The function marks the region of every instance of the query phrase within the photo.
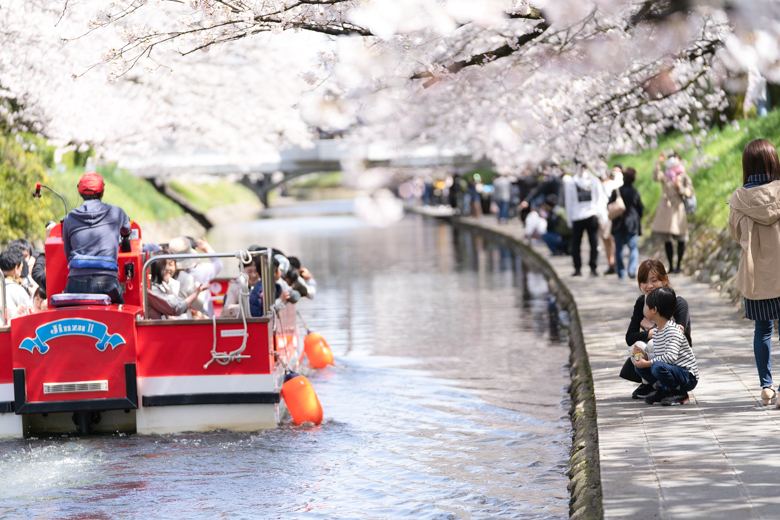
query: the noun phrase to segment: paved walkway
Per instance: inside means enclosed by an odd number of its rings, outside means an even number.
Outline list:
[[[753,322],[741,318],[733,307],[716,292],[684,275],[672,275],[671,280],[676,292],[689,302],[694,352],[699,363],[701,378],[687,405],[671,407],[651,406],[629,397],[636,385],[617,377],[627,354],[625,335],[639,290],[634,279],[619,280],[615,275],[589,278],[587,264],[583,270],[586,276],[574,278],[571,257],[552,257],[544,244],[535,244],[534,249],[547,259],[574,296],[578,308],[594,381],[597,406],[604,518],[661,519],[780,519],[780,409],[761,405],[759,383],[752,350]],[[494,219],[485,217],[479,224],[515,237],[524,237],[519,224],[498,226]],[[587,260],[589,248],[585,238],[581,255]],[[606,261],[601,253],[599,272],[606,270]],[[775,373],[780,374],[775,357]]]

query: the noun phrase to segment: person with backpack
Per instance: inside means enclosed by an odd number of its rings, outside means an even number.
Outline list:
[[[107,294],[113,303],[124,304],[121,287],[118,280],[118,266],[117,262],[121,237],[129,238],[131,231],[130,220],[122,208],[110,205],[102,202],[105,185],[103,177],[93,171],[83,175],[78,184],[78,193],[84,201],[82,205],[69,212],[62,222],[62,237],[64,252],[68,262],[69,275],[64,293]]]
[[[600,180],[593,174],[586,164],[575,164],[579,171],[570,177],[564,177],[565,204],[567,217],[567,223],[572,230],[572,253],[574,268],[573,276],[581,276],[581,243],[583,234],[587,231],[590,247],[590,259],[589,264],[592,278],[598,276],[597,268],[598,250],[598,234],[599,222],[602,213],[606,213],[606,204],[601,203],[605,196]]]

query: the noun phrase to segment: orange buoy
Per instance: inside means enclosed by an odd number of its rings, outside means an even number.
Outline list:
[[[324,343],[318,343],[307,350],[305,352],[310,365],[315,368],[320,369],[324,368],[328,365],[334,365],[334,359],[331,350]]]
[[[308,421],[318,425],[322,422],[323,416],[323,410],[318,398],[311,384],[306,377],[291,371],[285,377],[285,382],[282,387],[281,394],[295,424],[298,425]]]
[[[304,340],[304,352],[311,366],[319,369],[324,368],[328,365],[334,365],[334,357],[327,343],[321,334],[310,332]]]
[[[304,347],[308,349],[310,345],[314,345],[318,343],[324,343],[327,347],[328,345],[324,338],[321,334],[314,332],[309,331],[307,335],[304,340]]]

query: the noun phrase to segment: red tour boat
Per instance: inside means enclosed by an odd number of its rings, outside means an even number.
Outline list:
[[[118,264],[125,305],[111,304],[104,295],[87,295],[77,300],[64,293],[68,272],[59,223],[45,243],[49,310],[5,320],[5,285],[0,283],[0,437],[18,437],[51,433],[132,431],[143,434],[215,430],[251,431],[277,426],[285,406],[279,395],[287,368],[295,370],[304,346],[298,342],[294,304],[274,309],[273,300],[264,301],[265,318],[249,318],[247,289],[237,318],[206,320],[175,319],[147,320],[148,264],[162,258],[242,257],[261,254],[263,294],[274,294],[271,251],[183,255],[159,255],[150,260],[141,250],[141,228],[134,222],[129,246],[120,247]],[[218,279],[211,287],[212,294],[224,293],[228,281]]]

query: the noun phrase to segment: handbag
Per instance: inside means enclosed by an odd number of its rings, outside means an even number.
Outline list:
[[[626,209],[625,203],[620,193],[619,189],[615,190],[617,194],[616,200],[608,204],[607,208],[608,212],[608,217],[611,221],[621,216],[625,213]]]
[[[692,196],[687,198],[683,198],[683,201],[685,209],[686,215],[690,215],[694,214],[697,208],[697,200],[695,194]]]
[[[690,215],[694,214],[697,208],[697,201],[695,193],[690,197],[682,197],[684,205],[686,215]],[[686,184],[690,184],[690,180],[686,180]],[[693,186],[691,184],[691,190],[693,190]]]

